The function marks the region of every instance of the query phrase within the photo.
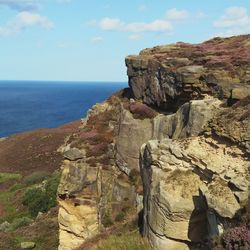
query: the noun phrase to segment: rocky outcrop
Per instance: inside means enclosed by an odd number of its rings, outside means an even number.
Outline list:
[[[225,98],[240,99],[250,94],[250,89],[249,85],[250,79],[250,73],[249,69],[250,63],[250,50],[249,46],[250,36],[246,35],[226,39],[216,38],[203,43],[194,45],[185,43],[180,43],[163,46],[159,46],[141,51],[138,56],[128,56],[126,59],[126,64],[128,68],[129,84],[136,99],[141,99],[144,103],[171,110],[190,100],[197,99],[201,99],[207,94],[215,96],[221,99]]]
[[[143,184],[144,208],[144,232],[154,249],[185,249],[222,233],[233,220],[242,213],[242,209],[247,202],[249,195],[250,178],[249,173],[250,166],[249,159],[250,103],[249,92],[249,60],[242,65],[241,51],[245,57],[249,56],[250,49],[249,36],[242,36],[226,39],[216,39],[197,45],[178,44],[169,46],[158,47],[142,51],[139,56],[127,57],[128,73],[131,87],[135,97],[150,105],[157,106],[160,111],[165,113],[155,118],[154,139],[145,144],[141,150],[141,172]],[[229,46],[232,50],[229,54],[225,51]],[[212,64],[220,59],[220,64]],[[166,114],[170,110],[176,113]],[[241,43],[241,49],[236,48]],[[200,58],[195,57],[197,52]]]
[[[249,160],[240,149],[228,146],[210,138],[200,137],[193,137],[189,139],[175,140],[165,139],[161,141],[149,141],[142,149],[142,163],[141,168],[144,187],[144,226],[145,224],[144,232],[148,237],[155,249],[168,249],[169,244],[175,249],[179,249],[179,243],[199,242],[218,231],[222,220],[221,218],[233,218],[240,209],[240,204],[244,203],[248,197],[248,190],[250,181],[249,170],[250,165]],[[217,224],[212,223],[208,213],[213,213]],[[242,200],[237,199],[238,191],[245,198]]]
[[[143,204],[143,233],[148,239],[154,249],[187,249],[201,245],[205,241],[210,243],[207,247],[212,247],[210,239],[220,234],[242,214],[249,195],[250,110],[250,36],[239,36],[225,39],[216,38],[201,44],[195,45],[180,43],[143,50],[138,56],[130,56],[126,58],[130,89],[115,94],[105,102],[94,106],[83,121],[81,129],[72,135],[60,150],[64,156],[63,171],[58,191],[60,238],[60,250],[73,249],[104,230],[121,218],[128,218],[140,211]]]
[[[141,120],[139,119],[135,119],[130,111],[125,109],[122,109],[120,120],[119,127],[118,135],[116,139],[116,153],[117,151],[116,158],[117,164],[122,171],[129,174],[131,169],[139,169],[139,153],[141,145],[148,141],[148,140],[152,139],[153,135],[153,123],[152,119],[145,119]]]
[[[118,125],[120,105],[115,96],[109,101],[96,105],[89,111],[88,116],[83,122],[83,125],[79,132],[74,134],[68,139],[68,143],[60,149],[63,153],[65,158],[62,168],[62,175],[58,190],[59,214],[58,213],[59,228],[60,250],[67,250],[77,248],[87,240],[95,236],[107,227],[112,226],[116,219],[126,215],[127,210],[136,208],[136,197],[135,188],[130,182],[127,176],[116,167],[114,157],[114,139],[118,129]]]

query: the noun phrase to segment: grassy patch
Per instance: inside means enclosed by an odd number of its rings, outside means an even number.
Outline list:
[[[22,218],[18,218],[14,219],[10,226],[9,230],[12,231],[14,231],[21,227],[26,226],[33,222],[33,220],[27,217],[20,217]]]
[[[23,181],[27,186],[33,185],[39,183],[40,183],[45,180],[45,179],[49,177],[49,173],[42,171],[38,171],[34,172],[28,176],[25,177]]]
[[[22,198],[22,204],[28,208],[30,214],[35,217],[38,213],[39,212],[46,212],[50,210],[50,208],[55,207],[57,203],[56,202],[56,195],[59,182],[60,178],[60,174],[56,171],[52,176],[47,179],[44,188],[38,187],[27,189]]]
[[[100,243],[97,249],[100,250],[151,250],[150,246],[149,245],[141,236],[137,230],[134,231],[119,235],[112,235],[108,237],[105,241],[100,242]]]
[[[21,178],[21,175],[16,173],[0,173],[0,184],[11,180],[17,180]]]
[[[27,212],[21,209],[17,209],[14,204],[15,196],[16,198],[16,192],[19,190],[11,191],[11,187],[10,189],[0,193],[0,202],[3,206],[5,211],[3,217],[2,215],[0,219],[0,223],[1,223],[5,221],[12,222],[15,218],[22,217],[27,215]]]

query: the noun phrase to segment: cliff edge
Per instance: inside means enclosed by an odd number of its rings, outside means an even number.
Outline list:
[[[58,191],[59,211],[60,243],[59,249],[66,250],[84,246],[88,241],[117,224],[122,227],[125,223],[143,213],[142,234],[147,237],[153,249],[210,249],[215,247],[213,240],[231,227],[239,224],[246,213],[249,195],[250,113],[250,35],[227,38],[215,38],[204,43],[195,45],[183,43],[156,47],[141,51],[139,55],[126,57],[129,81],[129,88],[115,94],[104,103],[95,105],[89,112],[78,132],[72,135],[60,149],[65,159],[62,167],[63,171]]]

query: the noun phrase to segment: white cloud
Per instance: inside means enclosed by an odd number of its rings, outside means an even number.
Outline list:
[[[116,30],[120,29],[123,25],[123,24],[120,20],[120,19],[105,17],[107,18],[103,18],[99,23],[100,28],[104,30]]]
[[[99,43],[103,41],[104,40],[103,37],[99,36],[95,37],[94,36],[91,40],[91,42],[95,43]]]
[[[166,18],[169,20],[173,20],[175,21],[187,19],[189,16],[189,12],[185,10],[178,10],[175,8],[171,9],[166,12]]]
[[[250,17],[248,16],[247,9],[243,7],[230,7],[225,10],[225,14],[213,23],[214,27],[222,29],[222,31],[216,35],[226,37],[236,35],[245,34],[250,33]]]
[[[127,32],[135,33],[148,32],[168,32],[172,30],[172,26],[170,22],[163,20],[158,19],[148,23],[142,22],[135,22],[127,23],[123,22],[119,19],[115,18],[110,18],[106,17],[99,21],[97,24],[102,30],[116,31]]]
[[[14,9],[20,11],[25,11],[36,10],[39,6],[38,1],[36,0],[0,0],[0,5],[10,7],[8,8]]]
[[[11,20],[4,26],[0,26],[0,35],[5,36],[6,36],[18,33],[23,30],[29,27],[39,26],[40,27],[48,29],[53,28],[54,25],[46,16],[42,16],[38,14],[29,12],[27,11],[22,11],[17,14],[15,18]]]
[[[168,32],[172,30],[172,26],[168,21],[162,20],[155,20],[155,21],[148,23],[141,22],[129,23],[125,25],[124,30],[130,32],[138,33],[139,32]]]
[[[133,34],[129,36],[129,40],[136,41],[141,40],[143,38],[141,34]]]
[[[243,26],[250,25],[250,19],[247,13],[247,9],[243,7],[230,7],[225,10],[225,14],[218,19],[218,20],[214,22],[214,27],[221,28],[227,28]]]

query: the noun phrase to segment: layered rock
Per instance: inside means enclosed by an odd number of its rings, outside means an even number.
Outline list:
[[[250,36],[246,35],[226,39],[216,38],[203,43],[195,45],[184,43],[179,43],[171,45],[159,46],[141,51],[139,56],[128,56],[126,59],[126,64],[128,68],[129,84],[136,99],[140,99],[147,104],[171,110],[188,101],[194,99],[200,99],[207,94],[215,96],[221,99],[224,98],[241,99],[250,93],[250,73],[249,69],[250,63],[250,50],[249,46]]]
[[[144,232],[148,237],[155,249],[180,249],[179,242],[199,242],[219,231],[219,225],[223,220],[220,218],[233,218],[240,209],[240,204],[244,203],[247,199],[250,180],[249,171],[250,164],[248,159],[240,149],[236,147],[232,147],[212,139],[203,137],[193,137],[189,139],[175,140],[165,139],[161,141],[149,141],[142,149],[142,175],[144,187],[144,226],[145,224]],[[217,224],[212,223],[209,213],[212,213]],[[238,197],[244,197],[241,201]]]
[[[155,119],[154,139],[145,144],[141,150],[141,172],[144,190],[144,232],[154,249],[185,249],[196,243],[220,234],[241,212],[249,196],[249,141],[250,122],[249,73],[250,68],[249,61],[242,63],[250,54],[250,36],[242,36],[226,39],[214,39],[199,45],[191,45],[180,43],[174,45],[157,47],[142,51],[139,56],[131,56],[127,58],[129,81],[135,97],[150,105],[158,107],[158,111],[165,112]],[[174,114],[165,114],[170,111]],[[230,52],[226,51],[230,47]]]
[[[79,132],[74,134],[68,139],[68,143],[60,149],[63,153],[65,158],[62,168],[62,175],[58,190],[59,213],[58,218],[60,231],[59,232],[60,245],[58,249],[65,250],[74,249],[82,244],[87,240],[94,237],[104,229],[112,225],[120,214],[125,215],[125,209],[136,208],[136,198],[135,188],[130,182],[127,176],[120,171],[115,165],[114,154],[114,138],[117,133],[120,108],[119,102],[116,102],[115,96],[108,101],[97,105],[90,110],[87,118],[83,121],[83,125]]]
[[[143,50],[138,56],[130,56],[126,58],[130,89],[114,95],[105,102],[97,105],[91,109],[80,130],[69,138],[66,145],[60,149],[65,157],[61,182],[58,189],[60,238],[60,250],[73,249],[112,225],[119,216],[124,216],[124,211],[139,212],[142,207],[141,201],[143,196],[143,208],[144,214],[143,233],[149,240],[154,249],[186,249],[220,234],[241,212],[248,198],[249,186],[249,163],[250,99],[248,95],[250,90],[250,36],[239,36],[226,39],[216,38],[201,44],[195,45],[180,43]],[[142,183],[139,178],[139,170],[141,171]]]

